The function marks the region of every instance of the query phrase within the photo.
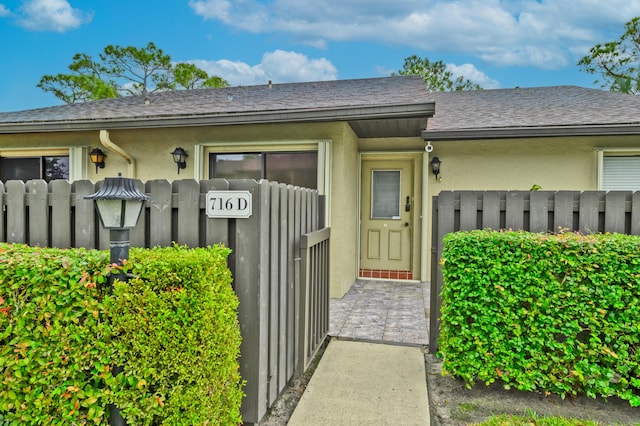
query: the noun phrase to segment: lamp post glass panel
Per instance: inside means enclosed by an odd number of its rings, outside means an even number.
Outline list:
[[[136,188],[134,180],[120,176],[113,178],[105,178],[103,185],[97,192],[84,198],[94,200],[97,212],[102,226],[110,231],[110,248],[111,262],[121,266],[128,258],[129,246],[129,230],[136,226],[144,204],[150,198]]]
[[[129,231],[137,225],[144,203],[151,198],[136,189],[134,180],[129,178],[118,177],[114,178],[105,178],[103,185],[97,192],[84,198],[94,200],[97,212],[102,226],[110,232],[110,263],[122,266],[128,259],[130,243],[129,238]],[[110,425],[127,425],[117,407],[110,406]],[[115,277],[122,281],[127,281],[127,276],[120,270],[116,277],[112,273],[109,279],[109,283],[112,288]],[[116,375],[123,370],[119,367],[115,366],[112,373]]]

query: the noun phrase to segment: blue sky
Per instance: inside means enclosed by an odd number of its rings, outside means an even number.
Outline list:
[[[0,111],[12,111],[58,105],[61,101],[35,87],[42,75],[65,73],[75,53],[85,53],[95,57],[108,45],[145,47],[150,40],[176,61],[193,62],[210,73],[222,76],[233,85],[265,84],[269,79],[276,83],[388,76],[401,68],[405,58],[413,54],[445,62],[454,74],[461,74],[487,88],[530,87],[566,84],[593,87],[594,77],[579,70],[576,63],[596,43],[617,39],[624,32],[624,23],[640,14],[640,0],[234,0],[172,0],[157,2],[138,0],[0,0]]]

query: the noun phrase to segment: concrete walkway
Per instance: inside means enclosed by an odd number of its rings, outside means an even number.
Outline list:
[[[333,339],[329,343],[319,364],[287,426],[342,425],[430,425],[430,420],[423,352],[420,348]]]
[[[424,358],[424,349],[428,342],[428,320],[429,292],[427,283],[357,280],[343,298],[330,300],[330,325],[329,334],[332,338],[289,422],[288,426],[339,425],[428,425],[430,421]]]

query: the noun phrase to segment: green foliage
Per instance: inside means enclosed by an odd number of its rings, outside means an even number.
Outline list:
[[[239,410],[243,394],[239,371],[240,330],[237,320],[238,299],[231,286],[231,276],[226,264],[228,249],[191,249],[172,247],[149,250],[131,249],[129,271],[139,278],[115,285],[114,303],[110,308],[112,324],[118,335],[115,344],[119,358],[117,362],[125,371],[117,377],[116,404],[122,411],[129,424],[144,425],[156,424],[160,419],[168,424],[238,424],[241,420]]]
[[[615,234],[582,236],[572,233],[553,235],[512,232],[474,231],[449,234],[445,239],[443,257],[442,319],[439,347],[444,358],[443,370],[463,379],[469,387],[477,380],[490,384],[498,379],[506,388],[553,393],[561,396],[583,394],[593,397],[617,396],[629,401],[632,406],[640,406],[640,287],[640,237]]]
[[[570,419],[559,417],[547,417],[534,415],[526,416],[519,416],[501,415],[499,416],[494,416],[478,425],[481,426],[598,426],[598,423],[588,420]]]
[[[103,285],[106,281],[108,258],[103,252],[80,250],[69,251],[14,245],[0,244],[0,376],[2,380],[0,388],[0,417],[10,424],[60,424],[103,423],[108,396],[104,384],[109,375],[112,353],[110,346],[112,335],[103,302]]]
[[[242,384],[238,369],[240,334],[237,318],[237,298],[231,287],[231,277],[225,262],[230,250],[220,247],[188,250],[180,247],[131,250],[131,260],[122,269],[137,276],[126,283],[115,282],[113,295],[109,295],[107,278],[115,265],[109,265],[108,253],[81,249],[64,250],[0,244],[0,424],[106,424],[108,403],[116,403],[129,424],[144,425],[169,424],[237,424],[241,422],[239,411],[242,395]],[[114,378],[111,371],[117,365],[125,369]]]
[[[597,44],[591,48],[589,54],[583,57],[578,63],[582,70],[590,74],[601,74],[602,80],[595,79],[595,83],[609,90],[631,94],[640,94],[640,17],[636,17],[625,23],[625,31],[618,40]]]
[[[432,62],[427,58],[419,58],[416,54],[404,59],[403,68],[398,71],[398,75],[418,75],[422,77],[427,87],[431,91],[450,91],[473,90],[482,90],[481,86],[461,76],[454,78],[452,73],[446,69],[446,65],[441,60]]]
[[[74,55],[72,63],[68,66],[70,74],[43,75],[37,86],[46,92],[50,92],[59,99],[69,104],[84,101],[134,95],[144,95],[158,91],[176,90],[180,87],[190,89],[205,87],[224,87],[229,84],[221,77],[211,76],[191,63],[172,63],[171,57],[150,42],[143,48],[129,46],[107,45],[97,60],[85,53],[78,53]]]

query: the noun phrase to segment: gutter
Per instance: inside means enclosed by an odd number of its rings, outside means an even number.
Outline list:
[[[450,130],[422,130],[422,138],[426,141],[441,141],[495,139],[532,138],[578,136],[605,136],[628,135],[636,135],[640,134],[640,124],[635,123],[631,124],[617,124],[558,126],[511,128],[485,128]]]
[[[109,150],[115,152],[126,160],[128,164],[128,178],[136,178],[136,162],[135,158],[110,140],[109,132],[106,130],[99,130],[99,138],[102,145]]]

